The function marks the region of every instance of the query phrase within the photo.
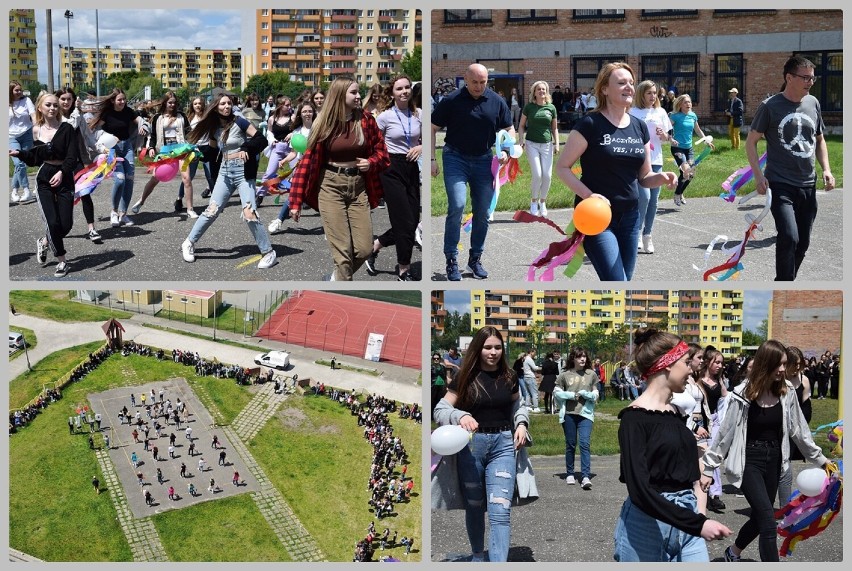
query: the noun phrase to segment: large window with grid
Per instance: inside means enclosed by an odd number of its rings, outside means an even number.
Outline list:
[[[507,10],[507,18],[508,22],[522,23],[525,22],[551,22],[555,23],[557,20],[557,10],[553,9],[532,9],[528,10]]]
[[[694,103],[699,102],[698,83],[698,54],[670,54],[668,55],[657,55],[641,56],[640,80],[652,80],[664,91],[674,91],[677,95],[689,94]]]
[[[722,112],[728,109],[729,93],[730,89],[735,88],[739,91],[738,96],[741,100],[745,100],[744,81],[744,59],[742,54],[717,54],[715,57],[715,79],[714,83],[715,87],[713,111]]]
[[[818,99],[823,112],[843,112],[842,102],[843,98],[842,86],[843,68],[843,51],[826,51],[824,52],[801,52],[797,54],[810,60],[815,66],[816,81],[810,89],[810,94]]]
[[[573,84],[578,92],[587,91],[591,92],[601,68],[607,63],[619,61],[626,61],[626,55],[608,55],[606,56],[598,56],[576,57],[573,61]]]
[[[573,10],[573,20],[591,20],[606,19],[625,20],[625,10],[609,9],[579,9],[577,10]]]
[[[444,24],[463,23],[489,23],[492,21],[491,10],[481,10],[470,9],[466,10],[444,10]]]

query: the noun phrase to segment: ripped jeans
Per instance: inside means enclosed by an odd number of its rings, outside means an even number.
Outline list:
[[[512,431],[504,431],[499,433],[474,433],[471,443],[457,454],[459,479],[465,503],[466,527],[473,554],[478,554],[484,552],[485,514],[487,508],[490,529],[489,546],[489,562],[507,562],[510,541],[510,513],[515,484],[516,468]]]
[[[255,214],[255,220],[246,220],[249,229],[261,253],[265,254],[273,250],[267,230],[257,217],[255,197],[255,191],[246,180],[244,175],[245,167],[244,162],[238,159],[229,159],[222,161],[218,176],[211,195],[209,204],[199,216],[194,225],[187,239],[194,244],[197,243],[215,219],[223,210],[233,192],[237,190],[240,196],[241,206],[250,205],[251,209]]]

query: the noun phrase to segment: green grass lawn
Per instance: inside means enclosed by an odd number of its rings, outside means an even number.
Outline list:
[[[23,333],[27,349],[30,350],[34,349],[37,345],[37,338],[33,330],[21,327],[9,325],[10,332]],[[25,349],[18,349],[8,354],[10,361],[25,354]]]
[[[743,145],[738,151],[732,150],[727,135],[715,135],[716,151],[712,153],[698,166],[694,179],[687,188],[686,195],[690,197],[718,196],[722,191],[721,184],[736,170],[748,164]],[[528,210],[530,203],[530,190],[531,178],[529,164],[523,155],[518,161],[522,171],[513,184],[502,185],[497,207],[498,211]],[[566,208],[573,207],[574,193],[556,176],[555,169],[547,202],[548,208]],[[843,169],[842,136],[827,136],[830,165],[835,178],[837,188],[843,188]],[[442,174],[431,180],[431,211],[433,216],[445,215],[447,211],[447,197]],[[664,170],[677,172],[677,168],[668,148],[664,148]],[[662,188],[660,199],[670,199],[673,195],[673,190]],[[742,196],[754,190],[754,184],[750,183],[740,190],[738,195]],[[765,148],[765,142],[761,142],[757,145],[760,154]],[[563,143],[567,140],[568,134],[564,132],[560,138]],[[439,149],[437,153],[440,164],[443,150]],[[469,196],[465,211],[470,212]],[[817,175],[821,176],[821,170],[817,164]],[[821,181],[817,188],[822,188]],[[703,146],[698,149],[699,153]]]
[[[9,295],[9,302],[15,306],[17,312],[24,314],[60,322],[105,321],[111,318],[124,319],[130,318],[132,314],[124,311],[80,303],[70,300],[68,291],[26,290],[12,290]]]
[[[605,401],[598,403],[596,411],[610,415],[613,419],[597,417],[594,423],[591,440],[591,454],[596,455],[618,454],[620,450],[617,437],[619,421],[615,418],[620,410],[627,406],[629,402],[607,397]],[[558,422],[558,415],[532,414],[530,432],[534,441],[534,445],[530,452],[537,455],[563,455],[565,448],[565,441],[562,427]],[[821,400],[812,399],[813,416],[810,425],[812,429],[839,419],[838,401],[829,399]],[[834,444],[829,443],[824,432],[815,437],[815,442],[822,447],[824,453],[827,457]]]
[[[229,380],[194,376],[194,368],[148,357],[112,355],[86,378],[65,388],[61,401],[51,404],[28,426],[9,437],[9,546],[48,561],[129,561],[133,558],[108,494],[94,495],[89,481],[94,474],[104,481],[85,435],[68,436],[67,417],[77,404],[86,402],[86,395],[117,387],[143,384],[173,377],[184,377],[205,406],[215,405],[216,422],[227,425],[251,399],[252,391]],[[303,409],[309,420],[296,427],[282,426],[279,413],[249,445],[251,452],[289,502],[330,560],[349,561],[354,542],[361,537],[372,516],[367,510],[366,486],[372,450],[348,410],[326,399],[293,396],[285,406]],[[248,494],[161,513],[153,519],[171,561],[287,561],[289,557]],[[10,405],[27,402],[41,391],[42,382],[59,377],[103,344],[96,342],[59,351],[40,362],[37,371],[21,375],[10,382]],[[402,535],[415,535],[415,550],[419,547],[421,536],[420,496],[398,510],[400,516],[386,521]],[[408,474],[420,475],[420,426],[411,421],[394,419],[395,432],[403,438],[412,460]],[[401,548],[387,553],[401,555]]]
[[[309,396],[289,399],[272,423],[268,423],[250,443],[251,452],[257,458],[277,489],[281,491],[304,525],[316,539],[330,561],[351,561],[356,541],[364,537],[370,521],[375,521],[377,531],[381,533],[385,526],[415,539],[414,549],[421,552],[421,496],[413,496],[409,504],[396,504],[397,517],[377,520],[369,510],[367,485],[373,449],[363,437],[363,431],[348,409],[326,398]],[[395,435],[400,437],[409,455],[408,475],[415,476],[415,493],[420,494],[421,455],[420,448],[422,425],[391,415]],[[378,553],[394,556],[405,561],[420,561],[421,553],[415,553],[406,558],[402,547]]]

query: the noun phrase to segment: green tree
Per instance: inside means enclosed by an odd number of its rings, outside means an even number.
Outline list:
[[[274,71],[261,74],[254,75],[249,78],[243,93],[249,93],[256,92],[263,101],[269,95],[277,96],[278,94],[282,94],[295,100],[307,87],[304,83],[290,81],[289,74],[279,71]]]
[[[131,80],[129,87],[125,90],[129,99],[142,99],[145,87],[150,86],[151,90],[151,99],[154,100],[163,96],[167,91],[163,86],[160,80],[148,74],[143,74]]]
[[[743,331],[742,338],[742,346],[758,346],[766,340],[765,336],[762,336],[758,333],[747,329]]]
[[[471,335],[470,317],[469,313],[460,314],[457,310],[451,313],[448,313],[445,319],[445,326],[443,334],[439,336],[433,334],[433,346],[446,350],[457,345],[459,336]]]
[[[757,333],[761,338],[761,342],[765,341],[768,337],[768,319],[763,319],[760,324],[757,328]]]
[[[543,321],[536,321],[528,327],[526,333],[527,348],[535,347],[540,356],[545,349],[546,340],[549,335],[549,332]]]
[[[23,85],[22,86],[25,92],[29,92],[29,96],[35,105],[35,103],[39,93],[42,91],[47,89],[47,85],[39,82],[35,80],[32,80]]]
[[[583,330],[575,334],[572,338],[572,347],[576,347],[584,349],[595,358],[604,358],[600,356],[608,349],[610,343],[606,329],[602,324],[594,324],[587,327]]]
[[[129,71],[125,71],[112,73],[105,77],[102,82],[103,93],[110,93],[112,90],[117,88],[122,90],[129,94],[131,82],[141,74],[136,70]]]
[[[400,65],[402,72],[406,75],[413,81],[420,81],[422,78],[422,46],[416,45],[414,49],[405,54],[400,61]]]

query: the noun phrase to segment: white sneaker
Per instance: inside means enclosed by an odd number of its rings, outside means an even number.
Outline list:
[[[199,216],[195,211],[194,209],[190,208],[187,211],[188,218],[192,219],[196,219],[200,217]]]
[[[277,255],[274,249],[266,253],[263,257],[258,264],[258,269],[266,269],[270,268],[276,264]]]
[[[131,206],[131,212],[135,214],[138,214],[143,205],[142,205],[141,201],[137,201],[134,205]]]
[[[682,196],[680,195],[675,195],[674,198],[674,202],[675,206],[679,207],[683,205]]]
[[[48,252],[49,247],[46,238],[42,237],[37,239],[36,258],[37,262],[43,267],[47,262]]]
[[[283,223],[280,219],[276,218],[268,225],[268,230],[270,234],[274,234],[282,230]]]
[[[581,484],[582,489],[586,490],[590,490],[592,488],[592,484],[589,478],[588,477],[584,477]]]
[[[22,191],[20,196],[18,200],[20,203],[26,202],[32,199],[32,194],[29,188],[24,188]]]
[[[540,216],[547,217],[548,213],[546,205],[544,202],[540,202],[542,203],[539,203],[539,208]]]
[[[643,240],[642,242],[642,237],[640,236],[637,247],[638,251],[640,252],[644,251]]]
[[[185,261],[190,263],[195,261],[194,249],[194,245],[191,241],[187,239],[182,243],[181,248],[182,254]]]
[[[10,202],[18,202],[19,198],[17,189],[12,189],[11,191],[10,198]]]
[[[488,220],[490,222],[492,222],[494,219],[494,214],[492,211],[489,215]]]
[[[133,226],[134,224],[133,220],[128,217],[128,216],[124,215],[120,217],[120,221],[121,225],[128,226]]]
[[[576,483],[575,476],[573,475],[568,475],[566,478],[566,484],[569,485],[575,485]]]
[[[113,211],[110,216],[110,220],[111,224],[112,227],[116,227],[120,226],[120,221],[119,217],[117,213]]]
[[[537,201],[532,201],[530,207],[530,214],[534,216],[538,216],[539,214],[539,206]]]
[[[418,226],[416,227],[415,236],[415,241],[418,246],[422,249],[422,230],[421,223],[418,223]]]
[[[531,412],[536,413],[540,413],[541,411],[542,410],[538,407],[536,407],[531,409]]]
[[[649,254],[654,254],[654,247],[651,234],[647,234],[642,236],[642,246],[645,252]]]

